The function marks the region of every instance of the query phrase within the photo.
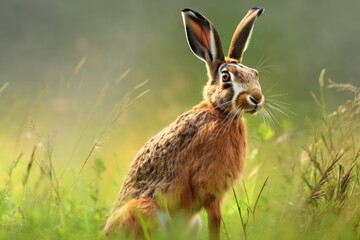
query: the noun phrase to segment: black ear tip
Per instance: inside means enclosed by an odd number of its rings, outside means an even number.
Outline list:
[[[254,7],[252,8],[251,9],[251,10],[256,11],[258,11],[257,16],[260,16],[264,11],[265,13],[265,9],[261,7]]]
[[[204,20],[206,20],[204,16],[203,16],[199,13],[195,11],[188,8],[186,8],[182,10],[182,13],[185,14],[189,14],[197,18]]]
[[[186,8],[181,11],[184,13],[189,12],[193,12],[191,9],[187,8]]]

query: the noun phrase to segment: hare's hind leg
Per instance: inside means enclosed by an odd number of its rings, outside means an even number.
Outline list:
[[[104,228],[103,233],[108,236],[114,236],[120,234],[124,234],[130,236],[137,239],[144,235],[144,231],[150,230],[154,222],[154,218],[159,209],[154,199],[133,199],[128,202],[122,207],[118,209],[114,210],[108,219]],[[146,225],[142,225],[143,222]]]

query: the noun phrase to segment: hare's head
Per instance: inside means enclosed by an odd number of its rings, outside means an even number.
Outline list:
[[[189,9],[184,9],[182,13],[185,30],[189,46],[195,55],[206,63],[209,79],[204,91],[204,98],[215,108],[225,113],[231,113],[239,115],[245,112],[255,113],[264,106],[265,100],[260,88],[258,71],[243,65],[242,60],[243,55],[248,45],[256,18],[265,10],[262,8],[251,8],[236,29],[232,39],[227,57],[224,56],[220,40],[218,33],[212,23],[202,15]]]

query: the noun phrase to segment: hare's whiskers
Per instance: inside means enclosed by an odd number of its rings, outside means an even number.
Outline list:
[[[214,136],[215,137],[217,138],[221,132],[225,132],[230,128],[231,124],[235,119],[236,115],[236,111],[232,110],[226,115],[226,116],[222,122],[223,122],[222,126],[220,127]]]
[[[274,90],[274,88],[278,86],[277,82],[276,84],[274,84],[270,87],[264,91],[265,96],[266,95],[270,93]]]
[[[267,98],[275,98],[279,97],[288,96],[288,94],[286,93],[284,94],[279,94],[267,95]]]
[[[288,117],[290,116],[284,111],[282,111],[287,109],[281,109],[283,108],[276,105],[273,103],[268,103],[267,106],[271,109],[276,111]]]
[[[262,57],[261,57],[257,65],[256,69],[261,69],[262,66],[269,60],[270,60],[270,57],[266,58],[265,57],[262,61]]]
[[[223,106],[228,105],[226,104],[231,104],[232,102],[232,100],[230,100],[223,103],[219,104],[218,105],[213,108],[215,109],[219,109]]]

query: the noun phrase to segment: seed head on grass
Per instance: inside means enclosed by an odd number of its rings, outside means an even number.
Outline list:
[[[343,201],[346,196],[346,191],[350,183],[351,179],[353,176],[352,172],[355,166],[360,155],[360,149],[359,149],[354,158],[354,160],[347,172],[343,175],[341,179],[339,179],[339,183],[340,183],[337,195],[337,199],[341,202]]]
[[[30,174],[33,164],[35,158],[36,146],[36,144],[33,148],[33,150],[30,158],[27,165],[27,169],[25,175],[23,176],[22,183],[24,187],[25,187],[28,182],[28,181]]]
[[[309,195],[306,200],[307,203],[312,203],[316,204],[316,201],[322,198],[325,194],[323,189],[325,184],[329,181],[329,177],[332,172],[336,166],[337,162],[340,160],[343,155],[339,153],[333,160],[329,165],[323,172],[319,181],[318,181]]]

